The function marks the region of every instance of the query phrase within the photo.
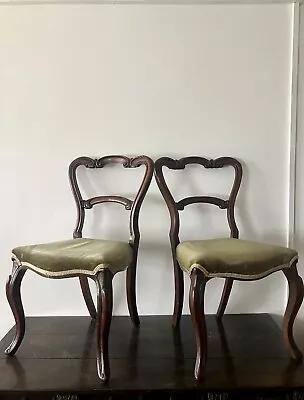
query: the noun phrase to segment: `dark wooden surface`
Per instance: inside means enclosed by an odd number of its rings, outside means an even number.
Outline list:
[[[207,316],[207,331],[209,346],[209,359],[207,364],[205,381],[199,383],[194,380],[193,373],[196,351],[194,332],[190,318],[186,316],[182,317],[179,331],[171,327],[171,316],[150,316],[141,318],[141,328],[134,328],[129,317],[114,317],[111,328],[110,349],[111,380],[105,384],[99,380],[96,370],[95,322],[91,322],[90,317],[46,317],[26,319],[26,336],[15,357],[6,357],[4,351],[14,335],[12,329],[0,343],[0,397],[16,396],[21,394],[27,398],[47,397],[61,399],[89,398],[109,398],[109,396],[128,396],[134,399],[138,396],[166,396],[160,398],[202,398],[208,392],[207,399],[253,398],[258,399],[304,399],[304,366],[290,362],[282,338],[282,331],[268,314],[253,314],[251,315],[225,315],[223,319],[223,328],[218,325],[214,316]],[[303,330],[300,321],[297,325],[296,338],[303,351],[304,345]]]

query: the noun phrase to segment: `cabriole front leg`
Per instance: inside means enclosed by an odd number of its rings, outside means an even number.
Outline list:
[[[204,301],[205,287],[208,279],[204,275],[200,270],[194,269],[191,274],[191,283],[189,295],[189,302],[190,310],[195,331],[196,342],[197,350],[195,367],[194,374],[195,378],[199,380],[203,378],[207,357],[207,333],[205,317],[204,310]]]
[[[289,294],[288,301],[283,321],[283,333],[285,342],[291,357],[294,359],[298,360],[302,359],[302,354],[295,342],[293,334],[293,326],[295,319],[303,301],[304,291],[302,278],[298,274],[296,262],[289,268],[283,269],[283,272],[287,279],[289,288]]]
[[[113,274],[108,270],[106,269],[99,272],[96,277],[97,293],[97,363],[98,376],[103,381],[107,381],[110,376],[108,345],[110,328],[112,316],[113,298],[112,282]]]
[[[15,319],[15,328],[16,330],[14,338],[11,343],[5,351],[6,355],[14,355],[18,349],[21,344],[24,337],[25,331],[25,317],[22,302],[20,289],[22,280],[25,273],[26,269],[18,265],[14,261],[12,275],[10,275],[7,281],[6,286],[6,292],[7,298]]]

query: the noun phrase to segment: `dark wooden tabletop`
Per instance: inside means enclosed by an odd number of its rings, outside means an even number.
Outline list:
[[[134,329],[128,317],[113,317],[110,339],[110,355],[111,379],[106,385],[97,378],[95,352],[95,324],[87,317],[55,317],[27,318],[25,339],[16,356],[8,357],[4,355],[4,350],[11,340],[13,333],[12,329],[0,343],[0,395],[22,393],[40,393],[44,392],[78,394],[161,393],[172,393],[199,392],[217,390],[222,392],[234,390],[284,390],[304,388],[304,367],[289,361],[283,342],[281,330],[268,314],[253,314],[249,315],[225,315],[222,326],[218,325],[214,316],[207,316],[209,348],[209,356],[205,380],[199,383],[193,377],[195,346],[194,334],[190,317],[184,315],[179,330],[172,330],[170,316],[153,316],[141,317],[141,328]],[[298,331],[296,337],[302,350],[304,349],[304,337],[301,323],[297,323]]]

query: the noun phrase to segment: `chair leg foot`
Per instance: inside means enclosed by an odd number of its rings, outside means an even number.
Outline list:
[[[204,312],[204,297],[205,287],[208,279],[204,275],[200,270],[194,269],[191,274],[191,285],[189,295],[189,304],[194,327],[195,331],[197,351],[194,375],[197,380],[199,380],[203,378],[207,357],[207,334],[205,317]]]
[[[172,325],[175,329],[179,325],[182,313],[183,308],[184,296],[184,279],[183,272],[180,268],[177,262],[178,261],[175,261],[174,267],[174,271],[175,293],[174,310],[173,314]]]
[[[136,265],[134,264],[129,266],[127,270],[126,277],[126,285],[127,301],[130,317],[134,326],[137,327],[140,325],[140,320],[138,315],[136,297]]]
[[[109,270],[103,270],[97,274],[96,279],[98,304],[97,307],[98,311],[97,312],[97,370],[99,378],[104,382],[108,380],[110,376],[109,356],[108,349],[109,335],[112,316],[113,298],[112,282],[113,276]]]
[[[283,321],[283,330],[284,340],[290,354],[291,358],[298,360],[302,359],[302,354],[295,342],[293,334],[293,327],[294,321],[300,308],[303,301],[304,291],[303,283],[302,279],[298,274],[296,263],[295,263],[289,268],[283,269],[283,272],[287,279],[289,288],[289,294],[288,301]]]
[[[7,298],[15,319],[16,329],[15,336],[11,343],[5,351],[6,355],[14,355],[20,346],[24,337],[25,333],[25,317],[22,302],[20,289],[22,280],[24,275],[26,271],[22,266],[18,266],[14,264],[12,275],[10,275],[7,281],[6,286],[6,292]]]
[[[225,284],[223,290],[219,306],[216,314],[216,318],[219,320],[221,320],[223,316],[226,309],[230,294],[232,289],[233,283],[233,279],[231,278],[226,278],[225,280]]]
[[[80,276],[79,279],[83,296],[90,315],[92,319],[96,319],[97,315],[94,303],[92,297],[89,285],[88,278],[85,276]]]

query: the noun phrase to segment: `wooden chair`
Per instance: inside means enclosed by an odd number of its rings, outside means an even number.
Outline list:
[[[97,363],[98,375],[103,382],[109,378],[110,373],[108,351],[108,340],[112,314],[112,279],[117,272],[127,270],[126,277],[127,301],[131,319],[134,325],[138,326],[140,322],[138,315],[136,301],[136,275],[137,257],[140,238],[139,221],[139,212],[153,175],[154,163],[149,157],[142,156],[131,159],[124,156],[115,155],[95,159],[84,157],[77,158],[69,166],[69,177],[77,208],[77,223],[73,235],[73,239],[59,242],[18,247],[12,250],[13,269],[6,286],[7,297],[16,321],[16,333],[14,339],[6,350],[6,354],[13,355],[18,349],[23,339],[25,332],[25,319],[20,290],[21,282],[27,268],[46,278],[62,278],[79,277],[82,291],[87,307],[92,318],[97,318]],[[134,201],[120,196],[100,196],[83,200],[77,181],[76,171],[79,166],[84,166],[88,168],[102,168],[111,163],[121,164],[126,168],[134,168],[144,165],[146,169],[143,180]],[[130,211],[130,243],[82,238],[82,233],[85,216],[85,210],[91,209],[94,205],[108,202],[119,203]],[[87,278],[91,278],[95,281],[97,288],[97,314],[92,298]]]
[[[296,266],[298,259],[298,252],[288,248],[253,242],[238,239],[239,233],[235,220],[234,211],[235,202],[242,179],[242,166],[235,158],[223,157],[214,160],[198,157],[188,157],[176,160],[164,156],[155,162],[155,174],[157,183],[169,210],[171,221],[170,238],[174,268],[175,296],[173,323],[174,327],[178,326],[182,314],[184,290],[183,271],[189,274],[191,281],[191,286],[189,296],[189,303],[196,336],[197,352],[194,376],[198,379],[202,378],[207,357],[207,336],[204,312],[204,292],[207,281],[214,277],[225,278],[225,285],[217,313],[218,321],[222,318],[230,295],[234,279],[246,281],[261,279],[281,269],[287,279],[289,287],[289,298],[283,322],[283,335],[291,357],[295,359],[301,359],[302,355],[293,338],[293,324],[298,311],[302,303],[304,292],[302,279],[298,274]],[[226,166],[233,166],[235,173],[235,178],[229,198],[225,199],[209,196],[186,197],[176,203],[166,183],[163,172],[163,166],[173,170],[182,170],[189,164],[199,164],[207,169],[214,168],[222,168]],[[195,203],[203,203],[212,204],[227,211],[227,217],[230,230],[230,238],[222,238],[206,240],[187,241],[180,243],[179,238],[179,231],[180,225],[179,212],[189,205]]]

